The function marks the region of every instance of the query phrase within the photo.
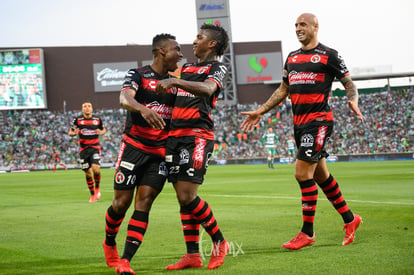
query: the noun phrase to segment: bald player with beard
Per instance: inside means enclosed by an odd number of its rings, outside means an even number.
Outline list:
[[[244,131],[252,131],[264,114],[279,104],[289,96],[292,102],[292,106],[294,130],[294,135],[297,148],[297,158],[295,168],[295,177],[301,189],[302,212],[303,222],[301,231],[292,239],[281,246],[285,248],[295,250],[311,245],[315,242],[315,234],[313,228],[315,214],[318,195],[318,185],[344,221],[345,238],[341,245],[347,245],[353,242],[356,231],[362,220],[359,215],[352,213],[342,195],[337,181],[327,169],[326,159],[329,155],[324,148],[333,130],[334,123],[332,110],[329,105],[329,98],[334,78],[339,79],[346,91],[349,107],[355,116],[354,123],[363,123],[364,119],[358,107],[358,91],[343,60],[337,51],[319,42],[318,37],[319,24],[316,16],[309,13],[303,13],[297,19],[295,25],[297,38],[301,44],[301,48],[288,54],[284,67],[282,83],[264,104],[254,111],[240,113],[247,116],[241,126]]]

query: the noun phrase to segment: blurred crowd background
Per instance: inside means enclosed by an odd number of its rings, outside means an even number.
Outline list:
[[[386,153],[414,152],[414,90],[405,90],[379,92],[370,94],[360,94],[359,106],[366,120],[365,124],[361,124],[351,113],[347,105],[347,97],[331,97],[330,103],[334,113],[335,123],[334,132],[326,150],[332,155],[368,154]],[[60,155],[61,161],[70,167],[78,167],[79,150],[78,137],[72,138],[67,135],[71,122],[76,116],[81,115],[81,111],[54,112],[43,110],[30,110],[18,111],[0,111],[0,138],[1,142],[0,153],[1,157],[0,170],[37,169],[53,169],[55,161],[53,155],[57,151]],[[216,140],[214,158],[220,160],[265,158],[267,155],[261,140],[267,128],[272,127],[279,138],[279,142],[277,146],[277,157],[287,157],[287,140],[293,133],[292,115],[290,102],[288,100],[265,115],[252,133],[242,133],[240,126],[245,117],[239,112],[257,109],[258,104],[225,106],[218,103],[212,115],[216,127],[215,136]],[[122,109],[110,109],[102,110],[94,104],[94,114],[100,117],[108,131],[101,139],[101,151],[102,162],[108,166],[115,164],[121,141],[126,112]]]

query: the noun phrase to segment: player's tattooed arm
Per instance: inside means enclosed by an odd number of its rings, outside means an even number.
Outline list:
[[[250,132],[255,129],[256,125],[263,116],[263,114],[269,111],[274,107],[284,100],[289,94],[288,86],[283,82],[273,93],[265,103],[254,111],[241,112],[242,115],[247,115],[246,119],[241,123],[241,129],[245,132]]]
[[[350,76],[346,76],[341,79],[341,82],[344,87],[346,91],[346,94],[349,100],[354,102],[358,102],[358,91],[356,86],[352,80]]]
[[[364,118],[358,106],[358,91],[356,86],[352,80],[350,76],[345,76],[340,80],[346,91],[346,94],[348,98],[348,106],[359,119],[362,122],[364,122]]]
[[[265,103],[261,106],[260,106],[258,110],[260,114],[263,114],[267,112],[283,101],[288,95],[288,87],[283,81],[282,83],[277,90],[276,88],[274,92]]]
[[[241,123],[241,129],[245,132],[250,132],[254,130],[257,124],[264,114],[283,101],[288,95],[288,85],[283,82],[280,86],[269,98],[264,104],[254,111],[249,111],[241,112],[242,115],[247,115],[246,119]]]

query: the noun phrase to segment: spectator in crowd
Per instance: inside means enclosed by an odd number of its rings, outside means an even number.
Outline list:
[[[365,155],[383,153],[401,153],[414,151],[414,90],[408,89],[401,89],[367,94],[361,93],[359,98],[360,104],[364,106],[365,116],[365,128],[357,133],[349,116],[346,104],[346,97],[331,96],[330,104],[334,113],[336,124],[331,142],[326,145],[332,155]],[[0,119],[3,123],[0,128],[0,154],[1,158],[0,169],[8,171],[22,169],[37,170],[46,169],[54,164],[50,156],[55,145],[61,153],[61,158],[69,168],[79,168],[77,141],[66,135],[67,118],[75,116],[79,111],[73,110],[62,112],[43,110],[11,110],[9,111],[0,111]],[[253,158],[258,159],[267,158],[260,140],[266,129],[270,126],[274,129],[274,133],[280,137],[279,144],[280,155],[288,155],[286,146],[288,137],[293,135],[292,127],[291,106],[289,101],[285,101],[283,105],[268,113],[273,118],[278,111],[283,118],[268,124],[266,116],[260,123],[259,127],[247,135],[247,140],[243,140],[238,144],[236,136],[243,119],[239,112],[258,108],[258,104],[253,104],[225,106],[218,101],[218,106],[212,112],[212,118],[215,122],[215,128],[216,144],[225,146],[217,146],[218,150],[214,152],[214,158],[218,160],[241,159]],[[122,109],[93,110],[103,121],[105,125],[112,125],[101,139],[101,161],[103,166],[110,167],[115,163],[122,137],[123,125],[127,113]]]

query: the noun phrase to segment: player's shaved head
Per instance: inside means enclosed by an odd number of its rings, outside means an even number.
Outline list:
[[[309,23],[314,26],[318,26],[318,19],[315,14],[309,13],[304,13],[299,16],[297,21],[304,21]]]
[[[317,17],[314,14],[310,13],[302,13],[297,19],[295,25],[296,30],[295,30],[299,41],[302,45],[302,49],[306,50],[309,49],[316,47],[318,43],[317,34],[318,34],[319,26]]]

